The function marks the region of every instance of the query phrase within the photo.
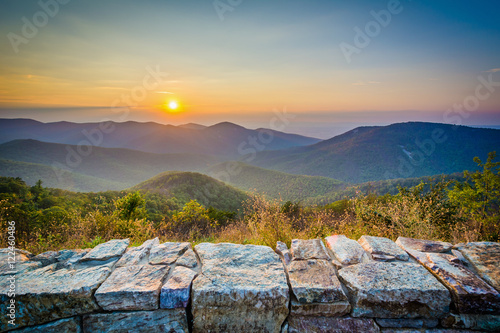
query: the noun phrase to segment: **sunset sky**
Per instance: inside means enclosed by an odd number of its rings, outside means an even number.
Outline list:
[[[362,124],[383,124],[413,120],[500,126],[500,83],[484,86],[483,82],[500,82],[500,3],[496,1],[399,1],[273,0],[158,0],[154,1],[108,0],[96,1],[40,0],[47,5],[45,11],[37,1],[1,0],[0,8],[0,118],[31,118],[43,121],[151,121],[168,124],[197,123],[209,125],[222,121],[231,121],[250,128],[268,127],[274,110],[285,110],[294,117],[286,131],[327,138],[337,130]],[[465,103],[473,110],[461,113],[446,110]],[[370,40],[356,46],[355,38],[360,30]],[[342,52],[348,44],[357,50],[348,57]],[[115,112],[126,106],[131,112]],[[162,72],[155,80],[151,72]],[[393,10],[390,18],[383,15]]]

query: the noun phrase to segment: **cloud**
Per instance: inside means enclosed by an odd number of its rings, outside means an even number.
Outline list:
[[[382,82],[374,81],[370,81],[364,82],[366,81],[359,81],[354,83],[351,85],[358,86],[363,86],[375,84],[379,84]]]
[[[500,72],[500,68],[495,68],[493,69],[491,69],[484,72],[488,73],[493,73]]]
[[[157,91],[154,93],[163,94],[175,94],[173,92],[163,91]]]

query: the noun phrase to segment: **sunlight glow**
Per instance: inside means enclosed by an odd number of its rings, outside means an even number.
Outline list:
[[[170,101],[168,105],[169,109],[174,110],[176,110],[178,107],[178,103],[175,101]]]

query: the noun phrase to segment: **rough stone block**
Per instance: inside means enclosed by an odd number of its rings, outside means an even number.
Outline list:
[[[295,296],[300,303],[329,303],[339,301],[347,301],[347,298],[337,277],[333,266],[329,261],[323,260],[302,260],[298,261],[294,260],[287,266],[288,275],[292,291]]]
[[[188,268],[180,266],[177,266],[166,283],[162,286],[160,296],[160,308],[170,309],[175,308],[186,308],[190,298],[191,285],[193,280],[197,274],[196,272]]]
[[[178,258],[191,248],[191,244],[186,242],[187,243],[177,243],[168,242],[155,246],[151,249],[149,257],[149,263],[153,265],[161,264],[164,265],[169,265],[175,263]]]
[[[193,332],[273,332],[278,333],[288,314],[289,290],[283,265],[279,257],[271,248],[264,246],[229,244],[230,243],[215,244],[203,243],[196,246],[195,250],[199,256],[203,269],[193,282],[192,293]]]
[[[290,316],[312,316],[335,317],[339,317],[344,315],[350,312],[351,307],[349,301],[339,301],[332,303],[308,303],[304,304],[292,299],[291,303],[291,307]]]
[[[145,261],[148,257],[152,247],[159,245],[159,238],[148,240],[141,245],[141,246],[129,248],[127,250],[122,256],[118,262],[117,261],[116,267],[120,267],[133,265],[146,264],[147,262]]]
[[[339,271],[339,277],[348,290],[351,304],[353,308],[350,314],[354,317],[401,318],[438,318],[448,312],[451,299],[449,292],[438,280],[423,267],[417,264],[395,262],[391,263],[373,262],[346,267]]]
[[[118,240],[114,239],[102,244],[99,244],[82,258],[81,257],[81,261],[86,261],[97,260],[104,261],[112,258],[119,257],[124,253],[127,248],[129,244],[129,239]]]
[[[354,332],[373,333],[378,333],[380,330],[373,319],[344,317],[312,317],[290,316],[288,320],[289,329],[288,333],[349,333]]]
[[[183,266],[189,268],[194,268],[198,266],[197,258],[195,253],[192,249],[188,249],[178,260],[177,258],[176,265],[179,266]]]
[[[488,242],[475,242],[473,243],[468,243],[462,246],[458,247],[458,249],[471,264],[474,271],[478,273],[480,277],[493,287],[500,293],[500,243]]]
[[[404,237],[398,237],[395,243],[405,250],[408,249],[423,252],[434,252],[439,253],[446,252],[450,251],[452,247],[452,243],[438,241],[424,240],[417,239]]]
[[[100,265],[73,269],[56,269],[57,264],[51,265],[16,275],[17,290],[16,295],[16,304],[17,308],[16,319],[17,327],[37,325],[60,319],[92,312],[99,308],[93,297],[93,293],[110,274],[115,261]],[[8,280],[3,278],[0,282],[0,304],[6,304],[10,299],[7,294]],[[1,315],[0,320],[0,331],[10,328],[7,321],[8,317]]]
[[[402,249],[393,241],[387,238],[382,237],[366,236],[362,236],[358,241],[361,246],[368,252],[373,255],[377,255],[392,256],[399,260],[404,261],[408,261],[409,257],[407,253]]]
[[[95,297],[98,303],[103,309],[108,311],[121,310],[153,310],[159,308],[159,299],[160,291],[164,278],[168,273],[170,267],[162,265],[155,266],[149,265],[135,265],[122,267],[115,269],[111,275],[99,288],[95,293]]]
[[[443,327],[450,328],[465,329],[482,330],[490,332],[500,332],[500,315],[488,315],[466,314],[450,314],[441,320],[441,324]]]
[[[320,239],[304,240],[297,239],[293,239],[291,245],[291,251],[293,260],[303,260],[316,259],[331,260],[324,245]]]
[[[498,292],[468,269],[462,265],[452,262],[453,256],[439,253],[425,253],[416,251],[408,250],[408,252],[438,278],[451,292],[455,305],[459,312],[463,313],[482,314],[500,314],[500,296]]]
[[[350,239],[343,235],[335,235],[325,238],[327,246],[342,265],[349,265],[361,263],[363,259],[363,256],[366,256],[366,252],[363,248],[357,241]]]
[[[8,332],[15,333],[81,333],[82,331],[80,325],[80,318],[76,317],[64,319],[59,320],[46,324],[42,325],[34,326]]]
[[[285,264],[288,265],[292,260],[292,256],[290,251],[285,243],[278,241],[276,247],[276,253],[281,256]]]
[[[104,313],[87,315],[83,317],[83,329],[85,333],[123,333],[127,332],[142,333],[188,333],[187,319],[185,309],[170,309],[168,310],[144,311],[120,312]]]

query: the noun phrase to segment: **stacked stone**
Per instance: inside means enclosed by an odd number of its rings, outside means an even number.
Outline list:
[[[128,248],[129,240],[113,240],[97,246],[90,251],[86,250],[47,252],[16,264],[16,283],[18,288],[15,300],[17,309],[15,322],[17,327],[31,326],[14,332],[141,332],[188,332],[186,307],[189,301],[191,283],[196,275],[197,259],[189,243],[169,243],[159,244],[158,238],[144,242],[141,246]],[[5,331],[14,327],[8,323],[8,317],[2,315],[0,331]],[[2,305],[8,302],[8,295],[0,293]],[[2,269],[2,274],[10,272]]]
[[[113,240],[89,250],[75,250],[51,251],[34,256],[25,251],[16,250],[16,272],[12,271],[7,259],[11,255],[7,249],[0,249],[0,332],[189,332],[416,332],[439,333],[500,331],[500,244],[489,242],[456,244],[399,237],[396,243],[386,238],[365,236],[356,241],[341,235],[334,235],[322,240],[293,240],[290,249],[279,241],[275,252],[267,246],[201,243],[193,249],[189,243],[159,243],[158,239],[149,240],[137,247],[129,247],[129,240]],[[8,293],[13,276],[16,282],[16,326],[10,325],[7,308],[11,298]]]

